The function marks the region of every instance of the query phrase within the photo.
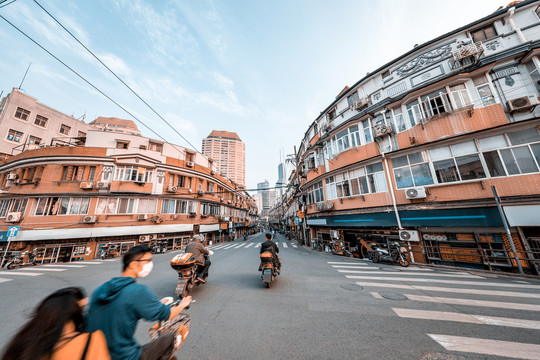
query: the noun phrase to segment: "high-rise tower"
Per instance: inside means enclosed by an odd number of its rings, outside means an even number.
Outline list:
[[[223,174],[238,184],[244,186],[245,184],[245,144],[242,142],[237,133],[225,131],[221,131],[213,130],[202,142],[202,153],[214,160],[214,163]]]

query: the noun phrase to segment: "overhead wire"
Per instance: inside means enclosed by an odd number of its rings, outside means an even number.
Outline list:
[[[3,3],[10,1],[8,0],[3,0],[1,1],[0,2],[0,8],[2,8],[7,6],[15,2],[17,0],[13,0],[6,4]]]
[[[173,126],[162,116],[123,80],[112,70],[71,32],[36,0],[33,1],[62,28],[78,43],[89,53],[102,65],[115,77],[128,89],[140,100],[166,124],[188,144],[195,150],[199,152],[196,147],[192,144]]]

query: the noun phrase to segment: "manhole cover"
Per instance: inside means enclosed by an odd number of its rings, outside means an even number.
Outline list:
[[[404,295],[399,293],[388,291],[380,291],[379,293],[383,298],[391,300],[407,300],[407,297]]]
[[[400,268],[396,267],[380,267],[379,269],[383,271],[393,272],[400,271],[404,271]]]
[[[346,290],[353,291],[358,291],[363,290],[363,287],[356,284],[342,284],[344,285],[340,285],[340,287]]]

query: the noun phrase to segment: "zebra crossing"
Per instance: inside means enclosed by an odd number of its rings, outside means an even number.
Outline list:
[[[540,342],[531,338],[540,339],[540,282],[536,280],[516,280],[504,277],[482,276],[483,274],[472,274],[466,271],[450,271],[414,266],[404,268],[361,261],[348,261],[344,262],[327,262],[332,269],[367,290],[369,294],[383,305],[387,305],[396,316],[411,321],[420,321],[434,324],[432,332],[424,334],[449,352],[470,353],[525,359],[540,359]],[[473,336],[467,337],[461,334],[437,333],[438,325],[447,322],[463,323],[467,326],[485,327],[510,328],[523,332],[524,342],[504,341]],[[397,303],[387,295],[389,291],[399,292],[407,300]],[[515,309],[520,318],[511,318],[508,314],[516,314]]]
[[[97,265],[107,262],[115,261],[119,259],[107,259],[105,260],[99,260],[85,261],[75,264],[54,263],[41,265],[34,267],[26,267],[10,270],[0,270],[0,284],[12,281],[15,279],[31,278],[63,272],[67,270],[79,268],[84,268],[88,266]]]
[[[207,248],[213,251],[218,250],[241,249],[254,248],[258,248],[261,246],[262,242],[254,243],[256,242],[245,242],[240,244],[236,243],[227,243],[210,246]],[[277,247],[287,248],[291,247],[295,248],[299,248],[296,244],[284,242],[276,242]]]

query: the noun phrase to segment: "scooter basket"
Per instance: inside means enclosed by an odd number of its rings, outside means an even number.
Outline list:
[[[171,259],[170,264],[173,269],[177,271],[181,271],[193,267],[196,261],[194,256],[190,253],[186,253],[184,254],[180,254],[175,256]]]

